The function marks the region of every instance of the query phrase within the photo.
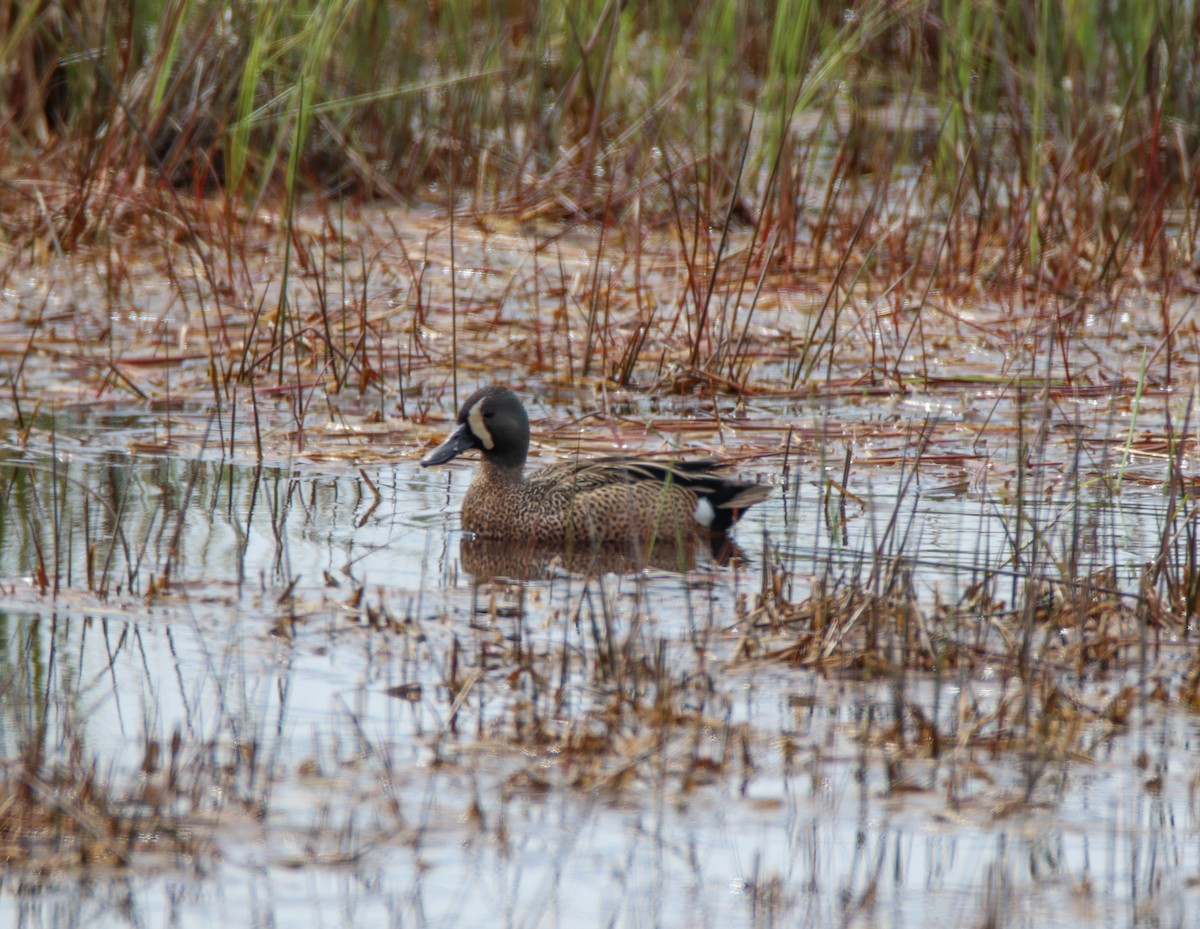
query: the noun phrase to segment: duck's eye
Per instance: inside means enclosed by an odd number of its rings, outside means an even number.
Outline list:
[[[490,419],[494,417],[494,410],[486,410],[482,413],[485,419]]]

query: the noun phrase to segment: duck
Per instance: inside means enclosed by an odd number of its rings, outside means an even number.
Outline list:
[[[625,544],[652,548],[658,543],[700,538],[721,539],[749,507],[770,497],[770,485],[741,481],[716,473],[727,465],[715,459],[659,461],[633,457],[607,457],[561,462],[525,475],[531,436],[528,414],[518,395],[505,386],[491,385],[477,390],[464,401],[457,417],[457,427],[443,442],[420,459],[421,467],[439,466],[473,449],[481,453],[482,463],[463,500],[461,527],[478,538],[555,545],[585,542],[595,545]]]

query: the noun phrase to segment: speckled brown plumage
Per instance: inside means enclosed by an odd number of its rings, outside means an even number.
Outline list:
[[[626,543],[644,546],[668,539],[725,533],[746,508],[769,497],[769,486],[736,481],[714,473],[720,464],[713,460],[657,462],[631,458],[610,458],[555,464],[525,477],[523,470],[529,447],[529,420],[517,396],[504,387],[487,387],[467,398],[458,416],[459,427],[443,444],[421,459],[424,466],[442,463],[471,448],[480,449],[484,461],[463,502],[462,528],[484,538],[525,540],[545,544],[568,544],[579,540],[597,544]]]

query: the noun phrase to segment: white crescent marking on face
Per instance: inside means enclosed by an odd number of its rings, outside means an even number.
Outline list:
[[[485,423],[481,407],[483,403],[478,403],[468,412],[468,423],[472,432],[482,443],[486,450],[492,450],[494,446],[494,441]]]

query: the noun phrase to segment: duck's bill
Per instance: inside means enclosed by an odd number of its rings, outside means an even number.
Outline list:
[[[463,424],[440,445],[425,455],[420,461],[422,468],[441,464],[451,460],[460,454],[476,446],[468,425]]]

